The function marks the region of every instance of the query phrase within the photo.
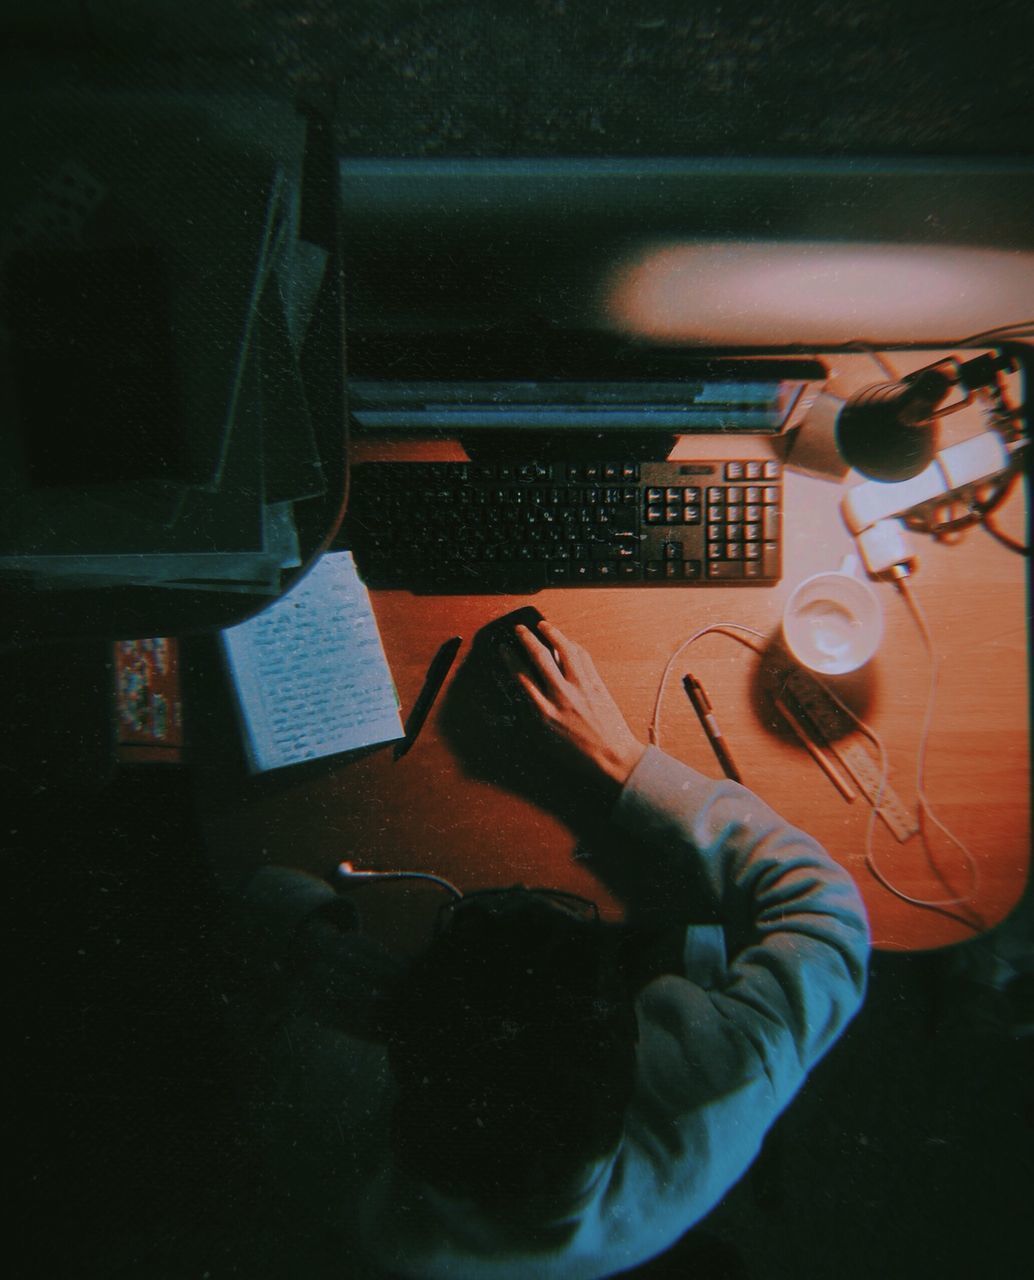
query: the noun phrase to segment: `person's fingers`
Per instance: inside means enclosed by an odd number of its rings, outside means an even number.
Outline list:
[[[547,720],[555,717],[555,708],[548,698],[544,695],[537,683],[524,671],[515,672],[517,682],[542,719]]]
[[[569,674],[575,669],[580,652],[584,652],[577,644],[566,636],[555,624],[543,620],[538,623],[539,632],[552,648],[556,654],[560,668],[565,675]]]
[[[583,685],[599,687],[602,683],[590,654],[584,647],[566,637],[553,623],[540,622],[539,629],[554,648],[561,660],[562,669],[566,677]]]
[[[563,676],[549,649],[526,627],[520,625],[514,630],[521,643],[525,656],[536,674],[540,677],[547,690],[557,693],[561,692]]]

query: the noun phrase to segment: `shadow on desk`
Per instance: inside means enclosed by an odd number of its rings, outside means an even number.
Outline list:
[[[614,827],[610,817],[620,789],[587,773],[582,777],[550,749],[529,708],[496,677],[490,657],[475,643],[448,689],[439,718],[439,730],[468,778],[518,796],[559,820],[576,838],[575,858],[585,862],[592,872],[620,902],[630,899],[630,872],[640,860],[629,853],[636,841],[633,833]],[[635,909],[628,922],[653,928],[672,923],[711,923],[711,914],[688,912],[686,904],[706,901],[704,886],[696,881],[682,859],[652,859],[650,884],[635,881]]]

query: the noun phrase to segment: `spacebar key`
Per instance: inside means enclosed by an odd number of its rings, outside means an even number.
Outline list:
[[[545,567],[536,562],[515,564],[497,562],[466,562],[460,568],[453,564],[427,567],[411,577],[405,586],[418,594],[528,594],[536,592],[546,585]]]

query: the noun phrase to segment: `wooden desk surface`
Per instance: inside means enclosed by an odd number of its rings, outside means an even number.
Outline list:
[[[573,858],[579,839],[577,787],[558,793],[554,779],[516,781],[478,752],[476,726],[464,726],[449,698],[459,662],[413,749],[397,763],[388,747],[336,767],[314,780],[247,786],[234,795],[209,796],[205,806],[210,845],[224,850],[223,871],[239,876],[249,862],[279,862],[323,872],[344,856],[368,868],[405,868],[442,873],[465,889],[517,882],[557,886],[592,897],[611,915],[621,910],[584,863]],[[1003,920],[1025,887],[1029,856],[1028,628],[1025,561],[976,527],[950,546],[919,538],[919,568],[910,583],[927,616],[940,667],[924,788],[935,814],[971,852],[972,869],[957,845],[935,826],[900,844],[880,821],[876,824],[872,852],[882,875],[913,899],[965,899],[958,910],[981,930]],[[452,634],[465,637],[461,660],[479,626],[521,604],[533,603],[567,634],[588,647],[634,731],[645,740],[661,671],[677,646],[704,625],[732,621],[777,637],[783,604],[797,583],[813,573],[836,568],[854,548],[837,510],[842,486],[786,470],[784,578],[776,587],[545,590],[534,597],[374,595],[374,606],[404,712],[412,705],[436,648]],[[822,843],[855,877],[869,910],[876,947],[896,950],[929,949],[973,938],[975,929],[957,918],[905,902],[884,888],[866,866],[864,853],[870,808],[862,797],[847,803],[774,713],[759,681],[762,658],[722,634],[709,634],[677,661],[663,699],[660,746],[708,775],[719,776],[717,763],[681,688],[680,675],[691,669],[705,686],[747,785]],[[916,759],[927,700],[930,667],[917,627],[893,584],[874,583],[885,614],[885,636],[877,657],[844,687],[845,696],[882,737],[890,754],[890,783],[909,808],[916,806]],[[772,456],[771,441],[686,438],[675,457]],[[998,518],[999,526],[1021,540],[1026,536],[1025,498],[1019,486]],[[980,417],[967,411],[951,417],[948,443],[981,430]],[[386,457],[387,446],[366,453]]]

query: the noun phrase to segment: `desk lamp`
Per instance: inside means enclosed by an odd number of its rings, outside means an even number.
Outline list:
[[[1007,403],[999,372],[1016,368],[1011,356],[987,353],[962,363],[950,357],[895,382],[862,389],[846,403],[837,423],[838,446],[850,464],[872,478],[846,492],[841,502],[841,512],[856,541],[869,573],[876,576],[889,572],[900,579],[916,561],[905,539],[905,529],[940,537],[980,521],[1001,541],[1013,545],[987,519],[1004,500],[1019,474],[1020,459],[1028,442],[1017,425],[1021,415]],[[936,452],[936,419],[969,403],[977,391],[986,391],[990,404],[989,429],[940,452]],[[942,408],[941,403],[951,387],[961,387],[963,397]],[[951,510],[956,502],[966,509],[960,515]],[[1013,549],[1028,555],[1029,550],[1015,544]]]
[[[946,358],[893,382],[873,383],[850,396],[837,418],[836,446],[844,461],[864,475],[877,481],[892,482],[904,481],[922,472],[935,457],[938,441],[937,419],[970,403],[976,390],[996,384],[998,371],[1014,367],[1009,356],[985,354],[961,364],[953,358]],[[952,387],[962,388],[963,397],[943,407],[942,403]]]

